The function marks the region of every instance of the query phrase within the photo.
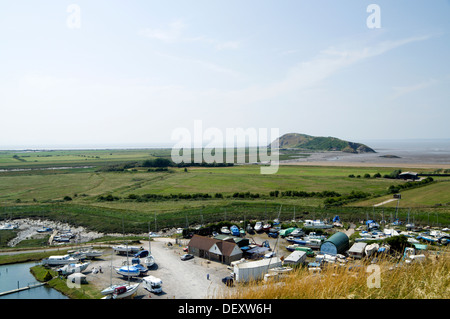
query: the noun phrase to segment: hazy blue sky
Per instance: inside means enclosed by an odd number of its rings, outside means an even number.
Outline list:
[[[396,138],[450,138],[450,0],[370,0],[244,0],[122,1],[104,0],[2,1],[0,5],[0,147],[36,147],[50,145],[98,144],[105,145],[170,142],[172,131],[181,126],[193,131],[194,120],[202,120],[204,128],[279,128],[280,133],[296,132],[324,136],[334,136],[354,141]],[[367,6],[377,4],[381,10],[381,28],[369,28]]]

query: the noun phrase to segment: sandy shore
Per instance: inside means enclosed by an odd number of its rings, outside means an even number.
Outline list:
[[[280,165],[305,165],[309,166],[362,167],[386,167],[399,168],[436,169],[450,169],[450,155],[445,153],[437,154],[418,153],[405,151],[396,151],[394,154],[389,151],[382,151],[375,153],[356,154],[341,152],[321,152],[313,153],[308,157],[289,160],[280,161]]]

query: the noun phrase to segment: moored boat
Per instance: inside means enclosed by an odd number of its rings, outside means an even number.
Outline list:
[[[257,232],[261,232],[263,230],[262,226],[263,228],[262,222],[259,221],[255,223],[254,230]]]

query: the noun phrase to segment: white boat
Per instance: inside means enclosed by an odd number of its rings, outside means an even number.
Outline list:
[[[144,264],[148,267],[146,268],[151,268],[155,263],[155,259],[151,253],[151,234],[149,231],[149,244],[148,255],[145,257],[144,262]],[[182,228],[178,228],[181,229],[182,231]]]
[[[365,248],[365,253],[367,257],[369,257],[373,254],[378,251],[379,247],[379,244],[374,243],[374,244],[367,245]]]
[[[69,275],[75,273],[80,273],[85,270],[86,270],[90,263],[88,262],[84,262],[86,263],[71,263],[64,266],[58,269],[57,270],[58,273],[62,275]]]
[[[148,290],[150,292],[157,294],[162,292],[162,280],[153,276],[148,276],[143,278],[142,282],[144,289]]]
[[[91,246],[90,248],[81,250],[81,252],[85,254],[86,258],[91,259],[102,256],[103,255],[103,251],[98,250],[94,250]]]
[[[144,263],[147,267],[147,268],[151,268],[155,263],[155,260],[153,256],[152,255],[148,255],[146,258],[145,256]]]
[[[80,251],[68,251],[68,254],[72,257],[79,260],[83,260],[87,258],[86,254]]]
[[[53,230],[52,228],[47,227],[43,226],[42,228],[37,230],[38,234],[39,233],[49,232]]]
[[[257,232],[261,232],[262,230],[262,222],[259,221],[255,223],[254,230]]]
[[[412,244],[419,244],[420,242],[420,241],[414,238],[410,237],[406,239],[408,240],[407,241]]]
[[[231,232],[227,226],[223,226],[221,229],[221,233],[224,234],[230,234]]]
[[[302,229],[300,228],[296,228],[290,235],[294,237],[298,237],[303,235],[304,233]]]
[[[385,235],[386,236],[399,236],[399,233],[394,229],[385,228],[383,231],[383,232]]]
[[[315,238],[308,238],[310,239],[306,240],[306,246],[311,248],[314,249],[319,249],[322,243],[323,242],[319,239]]]
[[[73,257],[68,254],[67,255],[53,256],[51,256],[47,258],[42,260],[42,264],[48,266],[57,266],[64,265],[72,263],[76,263],[80,260],[78,259]]]
[[[112,247],[114,252],[120,254],[127,254],[127,253],[131,254],[138,253],[142,249],[136,246],[121,245],[117,245]]]
[[[4,224],[0,225],[0,230],[12,230],[18,228],[18,225],[16,224],[6,223],[2,223]]]
[[[128,297],[132,297],[137,293],[140,283],[135,284],[119,285],[111,286],[107,288],[102,291],[102,294],[107,295],[101,299],[123,299]]]
[[[334,227],[332,226],[334,225],[329,225],[324,223],[323,221],[317,220],[305,220],[303,227],[305,228],[309,228],[326,229]]]

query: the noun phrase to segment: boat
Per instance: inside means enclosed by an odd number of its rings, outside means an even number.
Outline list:
[[[343,227],[343,225],[338,215],[337,215],[333,218],[332,222],[333,220],[333,226],[336,227]]]
[[[292,234],[296,229],[297,228],[292,227],[291,228],[283,229],[279,231],[279,233],[281,237],[285,237]]]
[[[367,257],[369,257],[374,254],[374,253],[378,251],[379,247],[379,244],[375,243],[372,243],[374,244],[367,245],[364,250]]]
[[[245,232],[244,228],[241,227],[239,230],[240,236],[245,236],[246,232]]]
[[[295,228],[290,235],[294,237],[299,237],[303,235],[304,235],[304,233],[302,229],[300,228]]]
[[[86,258],[91,259],[95,259],[93,258],[99,257],[103,255],[103,251],[98,250],[94,250],[93,247],[89,247],[91,248],[81,250],[81,252],[85,254]]]
[[[234,236],[239,236],[240,234],[239,229],[236,225],[232,225],[230,228],[231,234]]]
[[[254,230],[257,232],[261,232],[263,228],[262,227],[262,222],[259,221],[255,223]]]
[[[132,261],[132,266],[136,267],[140,272],[140,275],[143,275],[147,273],[149,269],[147,268],[149,267],[144,266],[140,263],[140,259],[138,258],[133,258]]]
[[[86,262],[82,263],[72,263],[65,265],[57,270],[58,273],[63,276],[68,275],[75,273],[80,273],[85,270],[87,269],[87,268],[90,264],[89,262]]]
[[[394,230],[396,229],[389,228],[385,228],[384,230],[383,228],[383,232],[385,236],[397,236],[399,235],[398,231]]]
[[[155,263],[155,259],[154,259],[153,255],[148,255],[146,258],[145,256],[144,263],[147,267],[147,268],[151,268]]]
[[[279,225],[280,223],[280,222],[279,218],[277,218],[273,220],[273,225]]]
[[[37,230],[38,234],[39,233],[49,232],[53,230],[52,228],[47,227],[43,226],[42,228]]]
[[[86,254],[80,251],[68,251],[68,254],[72,257],[79,260],[83,260],[87,258]]]
[[[434,237],[425,235],[426,234],[423,234],[418,236],[417,235],[416,239],[420,240],[420,239],[425,241],[427,242],[434,243],[438,242],[438,239]]]
[[[11,230],[19,228],[17,224],[13,224],[6,222],[1,225],[0,226],[0,230]]]
[[[155,259],[153,255],[151,253],[151,233],[149,230],[149,244],[148,253],[146,257],[145,255],[144,264],[148,267],[146,268],[151,268],[155,263]],[[150,229],[150,224],[149,227]]]
[[[68,254],[64,255],[52,256],[50,256],[47,258],[42,260],[42,264],[46,266],[57,266],[64,265],[72,263],[76,263],[79,262],[79,259],[73,257]]]
[[[303,227],[309,229],[313,228],[322,229],[328,229],[333,227],[333,225],[329,225],[324,223],[323,221],[317,220],[305,220]]]
[[[306,241],[306,245],[304,245],[313,249],[319,249],[322,243],[323,242],[319,239],[315,238],[311,238]]]
[[[101,299],[123,299],[129,297],[133,297],[137,292],[140,283],[135,283],[137,284],[117,285],[113,286],[115,287],[109,287],[106,289],[102,291],[102,294],[107,295]]]
[[[262,227],[263,231],[268,232],[272,227],[273,226],[269,223],[265,223]]]
[[[231,233],[230,229],[226,226],[223,226],[221,229],[221,233],[224,234],[229,234]]]
[[[121,245],[117,245],[112,247],[114,252],[118,254],[128,254],[126,253],[134,254],[139,252],[142,249],[136,246]]]
[[[410,237],[406,239],[408,240],[407,241],[412,244],[419,244],[420,242],[420,241],[414,238]]]
[[[148,290],[150,292],[157,294],[162,292],[162,280],[153,276],[147,276],[142,279],[142,282],[144,289]]]
[[[307,241],[302,239],[295,238],[291,236],[285,239],[287,240],[287,241],[293,244],[306,245]]]
[[[384,253],[385,254],[389,252],[390,250],[390,246],[385,244],[385,245],[380,246],[377,252],[377,253],[382,254]]]
[[[119,268],[115,267],[116,273],[128,278],[135,277],[139,276],[141,273],[140,269],[134,266],[129,265],[125,265]]]

